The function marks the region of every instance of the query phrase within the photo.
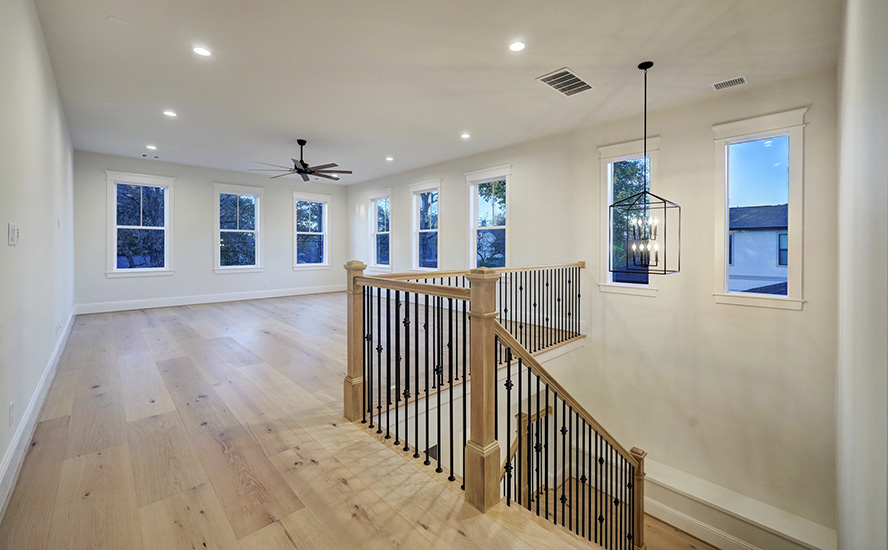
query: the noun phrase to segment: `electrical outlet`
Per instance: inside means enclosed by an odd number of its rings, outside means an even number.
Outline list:
[[[14,405],[14,401],[11,401],[9,404],[8,419],[8,423],[9,427],[12,427],[14,422],[15,416]]]
[[[8,225],[8,246],[16,246],[18,238],[18,228],[16,224],[10,222]]]

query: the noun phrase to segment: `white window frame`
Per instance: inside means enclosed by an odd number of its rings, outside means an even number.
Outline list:
[[[469,230],[468,263],[469,268],[477,267],[477,230],[482,229],[494,229],[501,226],[485,227],[479,227],[477,219],[478,207],[478,196],[477,187],[482,184],[501,180],[505,180],[506,192],[506,220],[505,224],[506,246],[506,258],[505,267],[510,267],[512,260],[512,252],[510,231],[511,203],[511,163],[500,166],[464,173],[468,190],[469,218],[470,232]]]
[[[617,162],[642,158],[645,150],[644,139],[599,147],[600,169],[600,276],[598,286],[600,292],[632,295],[648,297],[656,297],[658,290],[656,276],[649,274],[647,284],[613,282],[613,273],[609,271],[611,250],[611,234],[609,206],[613,203],[612,180],[612,164]],[[647,138],[647,155],[650,160],[648,190],[653,193],[658,187],[658,159],[660,136]]]
[[[441,236],[441,179],[435,179],[416,183],[408,186],[411,195],[412,203],[412,267],[413,271],[432,271],[441,270],[441,247],[442,243]],[[438,225],[437,229],[431,230],[420,230],[419,216],[420,214],[420,195],[428,192],[437,192],[438,196]],[[438,234],[438,241],[436,262],[437,266],[436,268],[419,267],[419,236],[420,232],[431,232],[433,231]],[[508,199],[508,189],[507,191],[507,201]]]
[[[174,183],[177,178],[106,170],[107,194],[107,265],[106,274],[107,278],[158,276],[169,276],[174,275],[173,262],[173,219]],[[117,187],[118,183],[126,185],[161,187],[165,189],[164,204],[165,223],[164,228],[164,268],[149,268],[117,269]]]
[[[331,195],[308,193],[297,191],[293,191],[293,205],[292,235],[293,271],[326,270],[331,269],[329,254],[329,203],[331,199]],[[296,206],[298,201],[318,202],[323,204],[323,226],[322,231],[324,246],[323,254],[325,262],[317,264],[297,264],[297,233],[296,227],[297,217],[297,210]]]
[[[214,183],[215,200],[214,209],[214,272],[218,274],[241,273],[251,273],[264,271],[262,260],[263,220],[262,208],[264,188],[258,187],[233,185],[229,184]],[[233,230],[222,230],[220,226],[220,198],[222,194],[232,194],[242,196],[252,196],[255,200],[255,241],[255,255],[256,261],[254,265],[244,266],[221,266],[221,232]],[[237,230],[237,232],[248,232],[245,230]]]
[[[370,203],[370,210],[368,214],[370,241],[370,255],[371,261],[368,270],[378,272],[391,272],[393,263],[392,217],[391,188],[371,191],[368,196]],[[377,232],[377,203],[383,199],[389,199],[389,264],[387,265],[378,263],[376,244],[376,235],[383,232]]]
[[[715,237],[714,264],[714,299],[715,303],[780,309],[801,310],[804,303],[802,283],[803,269],[803,239],[804,137],[804,117],[808,107],[713,126],[715,155],[714,232]],[[728,146],[732,144],[776,137],[789,136],[789,191],[788,224],[789,241],[787,275],[787,296],[781,296],[735,292],[728,292],[727,246],[729,230],[727,226],[728,214]]]

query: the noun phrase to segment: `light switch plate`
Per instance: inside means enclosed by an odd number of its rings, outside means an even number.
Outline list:
[[[14,223],[8,223],[8,246],[16,246],[18,229]]]

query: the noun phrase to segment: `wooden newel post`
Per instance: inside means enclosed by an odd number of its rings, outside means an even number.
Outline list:
[[[488,268],[472,269],[467,276],[471,286],[471,326],[470,341],[471,381],[470,438],[466,445],[465,484],[465,499],[480,511],[485,512],[499,502],[501,457],[500,447],[494,436],[496,412],[495,408],[496,370],[494,351],[495,346],[496,284],[501,275]]]
[[[634,447],[629,451],[638,462],[638,467],[635,472],[635,479],[633,480],[634,508],[634,538],[633,542],[635,550],[645,550],[646,546],[644,540],[644,479],[646,475],[644,468],[644,460],[647,454],[644,450]]]
[[[357,421],[362,417],[363,395],[364,390],[363,371],[363,342],[364,338],[363,315],[363,286],[355,283],[354,278],[362,276],[366,265],[360,261],[352,260],[344,265],[347,272],[347,324],[348,328],[347,341],[347,373],[344,380],[344,416],[351,421]]]

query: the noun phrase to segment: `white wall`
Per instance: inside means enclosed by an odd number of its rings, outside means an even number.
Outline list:
[[[888,108],[885,103],[888,96],[888,34],[884,31],[888,17],[888,3],[883,0],[849,0],[846,9],[845,41],[842,59],[840,98],[841,166],[840,182],[839,361],[838,386],[839,542],[842,549],[888,548],[888,403],[888,240],[888,156]]]
[[[835,525],[835,480],[836,226],[836,74],[831,72],[757,88],[724,92],[707,102],[649,114],[649,135],[660,135],[659,192],[682,205],[682,273],[658,279],[659,293],[653,298],[599,292],[599,226],[607,205],[600,204],[598,146],[640,139],[642,118],[621,121],[453,161],[348,188],[348,211],[352,215],[350,258],[369,260],[367,192],[392,187],[393,267],[396,272],[410,269],[408,184],[442,177],[441,208],[442,269],[467,267],[467,192],[463,172],[512,163],[510,262],[511,266],[588,261],[582,289],[589,339],[574,367],[571,390],[622,442],[644,448],[653,460],[834,529]],[[805,237],[804,310],[787,311],[718,304],[713,301],[714,237],[714,151],[712,125],[796,108],[809,105],[805,135]]]
[[[264,176],[147,160],[76,151],[74,155],[74,176],[75,298],[80,312],[104,311],[142,307],[338,290],[344,289],[347,229],[344,187],[289,178],[270,179]],[[105,170],[175,177],[173,228],[173,265],[176,274],[170,276],[125,278],[107,278],[107,187]],[[264,188],[262,250],[264,272],[214,274],[214,206],[216,199],[213,183],[237,184]],[[328,228],[330,269],[293,271],[293,218],[292,195],[293,190],[330,195]]]
[[[45,391],[54,373],[59,345],[63,341],[73,312],[71,143],[37,16],[32,0],[4,0],[0,5],[0,181],[0,226],[3,232],[0,247],[0,351],[0,455],[0,500],[5,500],[31,434]],[[20,242],[15,248],[6,245],[7,225],[10,221],[20,226]],[[7,422],[7,406],[14,400],[16,409],[11,424]]]

